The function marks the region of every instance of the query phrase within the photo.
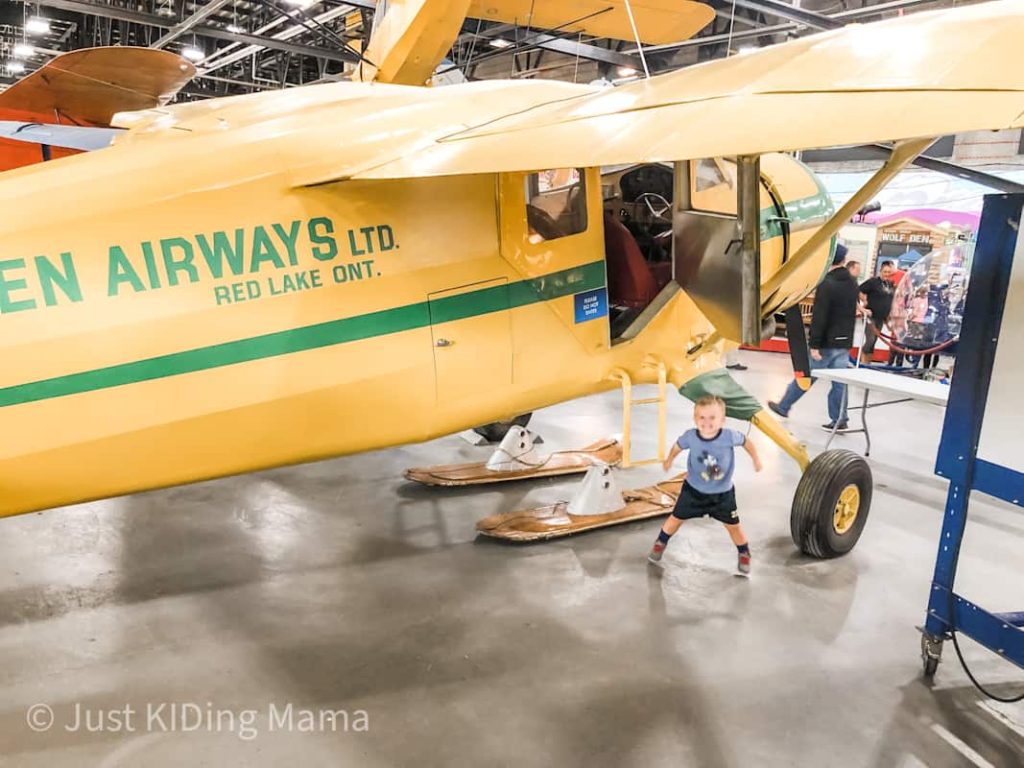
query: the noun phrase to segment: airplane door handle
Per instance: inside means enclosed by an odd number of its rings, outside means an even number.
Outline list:
[[[437,348],[449,347],[453,346],[455,342],[451,340],[441,338],[436,340],[435,345]]]

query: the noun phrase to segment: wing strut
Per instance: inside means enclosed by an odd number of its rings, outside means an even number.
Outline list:
[[[994,189],[1007,193],[1024,193],[1024,185],[1015,182],[998,176],[947,161],[921,155],[912,161],[913,165]],[[886,158],[892,155],[892,148],[883,144],[862,145],[861,149],[867,150],[882,158]]]
[[[893,146],[891,155],[877,172],[826,222],[797,251],[779,270],[770,277],[761,289],[761,295],[768,298],[763,300],[762,315],[769,315],[789,305],[794,297],[776,295],[791,275],[829,241],[851,218],[854,214],[877,194],[890,180],[935,142],[934,138],[914,139],[898,142]]]

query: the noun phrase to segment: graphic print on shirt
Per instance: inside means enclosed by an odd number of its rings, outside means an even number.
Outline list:
[[[713,482],[722,479],[725,473],[716,456],[704,450],[699,458],[703,469],[700,476],[707,482]]]

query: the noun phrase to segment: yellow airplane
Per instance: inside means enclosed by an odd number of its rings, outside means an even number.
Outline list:
[[[543,81],[483,82],[434,89],[373,82],[335,83],[187,104],[125,115],[114,123],[131,129],[106,150],[0,175],[5,232],[0,284],[4,363],[0,385],[0,514],[4,515],[429,439],[600,391],[664,380],[688,394],[714,389],[806,468],[793,510],[794,535],[803,550],[825,557],[849,550],[863,526],[871,489],[866,464],[846,452],[828,452],[810,464],[802,446],[719,372],[725,348],[760,338],[762,322],[812,291],[828,264],[831,238],[844,221],[938,134],[1024,125],[1024,79],[1019,40],[1024,38],[1024,6],[1016,1],[988,3],[849,28],[610,89]],[[896,140],[894,155],[867,185],[837,212],[811,172],[780,150]],[[377,33],[400,37],[402,29],[381,24]]]

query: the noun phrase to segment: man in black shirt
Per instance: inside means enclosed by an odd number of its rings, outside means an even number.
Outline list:
[[[869,322],[865,323],[865,342],[861,350],[863,362],[870,362],[878,336],[878,332],[889,319],[895,291],[895,285],[892,279],[895,269],[892,261],[884,261],[881,266],[879,275],[864,282],[860,287],[860,301],[866,305]]]
[[[840,243],[836,249],[832,267],[816,290],[815,294],[809,340],[812,370],[826,368],[846,368],[849,364],[849,351],[852,345],[856,312],[858,304],[858,285],[846,266],[847,248]],[[828,397],[829,423],[822,426],[830,432],[838,424],[837,431],[847,430],[847,418],[845,398],[845,385],[833,382]],[[769,408],[779,416],[788,417],[791,406],[805,394],[794,379],[789,385],[782,399],[778,402],[768,401]]]

